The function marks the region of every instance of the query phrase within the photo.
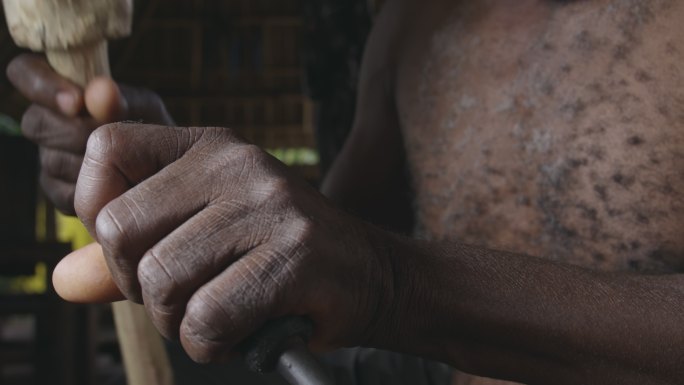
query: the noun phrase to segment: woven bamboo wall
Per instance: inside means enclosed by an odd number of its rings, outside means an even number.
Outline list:
[[[250,140],[267,148],[284,147],[313,146],[313,133],[307,124],[307,104],[301,93],[299,52],[301,21],[299,0],[137,0],[137,17],[134,37],[114,47],[115,75],[123,81],[146,86],[161,93],[179,124],[230,126],[238,130]]]
[[[136,11],[133,37],[112,44],[111,55],[114,76],[118,81],[155,90],[161,95],[179,125],[217,125],[235,128],[249,140],[265,148],[314,147],[313,131],[311,127],[309,104],[301,93],[300,45],[301,19],[300,0],[135,0]],[[26,105],[3,79],[0,90],[0,111],[18,119]],[[0,65],[4,66],[16,52],[3,24],[0,28]]]

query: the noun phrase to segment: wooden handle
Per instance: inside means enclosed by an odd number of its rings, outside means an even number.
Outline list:
[[[113,311],[125,367],[128,384],[173,385],[173,375],[163,342],[157,331],[149,320],[143,306],[126,301],[112,303]],[[116,286],[107,267],[101,248],[98,244],[91,244],[66,256],[55,269],[53,276],[54,286],[58,294],[68,301],[80,303],[100,303],[106,301],[119,301],[124,298]]]
[[[143,307],[129,302],[125,301],[113,304],[113,310],[118,337],[126,371],[127,380],[129,385],[173,385],[173,376],[168,356],[164,348],[162,339],[150,321]],[[100,76],[110,76],[107,41],[102,41],[95,44],[67,51],[50,51],[46,52],[47,59],[57,73],[84,87],[94,78]]]
[[[143,306],[127,301],[112,303],[114,316],[126,371],[127,383],[131,385],[173,385],[173,375],[167,353],[162,340],[157,331],[150,321]]]
[[[108,44],[106,40],[102,40],[91,45],[75,48],[67,51],[53,50],[46,51],[46,55],[49,62],[53,69],[62,76],[74,82],[83,88],[94,78],[100,76],[111,76],[108,57]]]

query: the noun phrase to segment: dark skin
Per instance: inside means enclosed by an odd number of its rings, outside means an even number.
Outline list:
[[[102,106],[99,121],[90,115],[85,106],[84,90],[71,82],[56,75],[43,58],[37,55],[23,54],[14,59],[7,67],[7,77],[21,94],[33,103],[22,117],[21,127],[24,135],[40,147],[41,172],[40,183],[48,197],[62,212],[71,215],[75,214],[73,203],[76,183],[89,135],[103,123],[115,120],[141,120],[149,123],[174,124],[159,96],[148,90],[140,89],[124,85],[119,85],[120,95],[115,100],[94,98],[93,102]]]
[[[76,210],[103,247],[115,280],[128,298],[144,302],[156,326],[168,338],[179,338],[192,358],[200,362],[217,361],[229,356],[234,346],[266,321],[289,313],[308,316],[317,324],[312,346],[318,350],[357,345],[385,348],[435,358],[469,373],[532,384],[677,384],[684,375],[684,364],[680,350],[684,343],[684,278],[681,274],[649,275],[595,271],[538,258],[445,240],[426,241],[401,237],[376,227],[340,210],[339,206],[361,212],[388,193],[385,186],[394,184],[404,174],[396,169],[403,163],[402,135],[396,126],[405,124],[409,108],[398,108],[391,100],[405,100],[407,94],[397,91],[393,71],[396,32],[386,25],[405,25],[401,2],[393,2],[378,23],[364,66],[359,114],[353,135],[324,186],[325,198],[306,185],[271,157],[240,139],[231,130],[215,128],[176,128],[122,124],[103,126],[90,137],[76,194]],[[411,143],[405,143],[419,162]]]

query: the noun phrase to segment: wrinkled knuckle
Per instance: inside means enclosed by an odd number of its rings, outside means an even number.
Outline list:
[[[265,254],[265,258],[258,262],[252,262],[244,266],[251,266],[248,269],[255,279],[250,279],[246,275],[240,284],[241,290],[245,293],[245,297],[256,303],[263,309],[269,309],[273,310],[275,305],[275,299],[279,294],[286,283],[283,278],[286,271],[283,268],[285,259],[289,258],[291,246],[276,251],[275,250]],[[251,309],[256,311],[256,308]]]
[[[307,244],[311,241],[316,238],[316,231],[317,227],[314,222],[314,221],[307,218],[300,218],[293,221],[291,227],[294,233],[294,237],[299,243],[303,244]]]
[[[134,127],[129,124],[122,122],[117,122],[104,125],[96,129],[89,135],[87,147],[88,153],[100,154],[106,159],[116,154],[124,153],[130,150],[130,145],[135,143],[129,139],[135,134]]]
[[[250,161],[259,164],[265,160],[265,156],[263,151],[258,146],[251,144],[243,144],[238,146],[233,150],[237,158],[246,161]]]
[[[217,315],[221,313],[219,306],[215,301],[211,300],[211,296],[207,295],[206,289],[197,292],[188,303],[186,311],[187,325],[192,331],[201,332],[199,334],[208,339],[216,339],[218,336],[214,333],[210,333],[211,327],[210,327]]]
[[[217,309],[196,295],[188,304],[185,317],[182,324],[180,332],[184,340],[192,346],[187,353],[196,361],[202,363],[208,363],[217,359],[225,350],[225,345],[222,341],[222,337],[217,330],[223,330],[230,325],[226,325],[226,320],[217,325],[215,321],[217,313]]]
[[[103,209],[97,216],[95,225],[98,240],[102,246],[115,256],[125,256],[124,247],[127,237],[124,229],[121,225],[111,204]]]
[[[277,206],[287,203],[291,197],[290,189],[291,189],[289,181],[285,177],[279,176],[270,178],[264,182],[261,189],[265,200]]]
[[[232,170],[235,179],[239,181],[246,182],[254,180],[263,174],[264,158],[263,151],[257,146],[249,144],[233,144],[223,148],[219,154],[221,166],[223,170]]]
[[[103,161],[110,155],[114,147],[115,137],[115,124],[109,124],[97,128],[89,137],[86,147],[86,154],[91,158]]]
[[[158,257],[155,251],[152,250],[143,257],[138,266],[138,279],[145,297],[149,299],[156,306],[162,307],[167,307],[174,304],[177,300],[178,293],[179,289],[177,281],[171,274],[169,268],[164,265],[164,261]]]
[[[145,306],[148,310],[151,319],[161,334],[167,339],[174,340],[178,338],[179,332],[179,325],[183,315],[184,304],[180,302],[176,303],[171,303],[167,296],[161,297],[149,292],[158,292],[154,290],[150,291],[146,286],[147,282],[144,282],[139,270],[138,278],[140,282]]]

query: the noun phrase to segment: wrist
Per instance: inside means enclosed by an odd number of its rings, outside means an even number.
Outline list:
[[[384,263],[386,277],[382,279],[385,283],[380,298],[382,312],[376,322],[376,332],[369,344],[374,347],[428,357],[444,361],[448,360],[449,353],[446,341],[452,339],[446,335],[451,331],[457,330],[457,319],[451,314],[457,307],[459,288],[455,286],[460,281],[456,275],[457,261],[440,253],[439,244],[404,237],[383,231],[375,240],[376,253]]]

